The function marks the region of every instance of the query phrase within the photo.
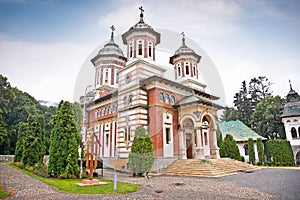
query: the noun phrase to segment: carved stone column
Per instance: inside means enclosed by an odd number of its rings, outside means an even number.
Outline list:
[[[216,134],[217,129],[212,129],[213,139],[212,155],[212,159],[213,158],[215,159],[220,158],[219,149],[219,147],[217,145],[217,134],[216,136],[217,132]]]
[[[186,147],[184,137],[184,133],[183,129],[180,128],[179,131],[179,147],[180,155],[180,159],[187,159],[186,151]]]
[[[200,127],[197,127],[196,130],[197,137],[196,146],[197,144],[196,149],[196,157],[194,158],[199,159],[205,159],[204,153],[204,149],[201,141],[202,136],[201,135],[201,131]]]

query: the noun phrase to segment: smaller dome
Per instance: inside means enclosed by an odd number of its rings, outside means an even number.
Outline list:
[[[110,42],[104,45],[104,48],[103,48],[99,50],[98,55],[115,55],[124,57],[123,51],[119,47],[118,45],[114,43],[113,39],[111,39]]]
[[[194,51],[185,44],[185,40],[184,35],[185,37],[184,33],[181,34],[183,35],[182,42],[182,46],[178,49],[175,51],[175,55],[177,55],[183,53],[195,53]]]

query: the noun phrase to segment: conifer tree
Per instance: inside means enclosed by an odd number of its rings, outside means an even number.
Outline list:
[[[140,126],[136,128],[134,140],[132,144],[131,151],[129,155],[129,164],[128,164],[130,169],[133,170],[140,175],[145,172],[149,172],[151,169],[154,162],[155,157],[154,156],[154,150],[152,145],[152,141],[148,134],[147,133],[144,127]]]
[[[257,141],[257,148],[258,154],[259,164],[263,164],[264,162],[264,151],[263,147],[262,138],[258,138]]]
[[[46,152],[44,141],[44,118],[42,115],[38,114],[33,114],[35,115],[29,115],[27,122],[28,124],[28,133],[26,137],[25,138],[25,143],[24,150],[22,155],[22,159],[21,161],[25,164],[23,165],[33,166],[37,163],[43,163],[43,158]]]
[[[72,108],[72,104],[66,101],[61,101],[58,107],[55,115],[52,120],[53,128],[51,132],[50,141],[50,149],[49,151],[50,155],[49,160],[48,171],[51,175],[56,177],[59,176],[63,178],[74,178],[78,172],[79,167],[78,164],[78,148],[80,141],[80,135],[76,127]]]
[[[22,160],[23,152],[25,148],[26,138],[29,134],[28,123],[22,122],[19,123],[18,135],[18,139],[16,145],[14,160],[16,162],[20,162]]]
[[[248,147],[249,161],[251,164],[255,164],[255,158],[254,143],[253,138],[249,138],[248,141]]]

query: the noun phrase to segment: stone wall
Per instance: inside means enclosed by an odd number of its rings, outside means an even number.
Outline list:
[[[14,157],[14,155],[0,155],[0,162],[2,162],[13,161]]]

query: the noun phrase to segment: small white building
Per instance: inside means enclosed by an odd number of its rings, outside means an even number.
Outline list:
[[[290,142],[293,152],[295,163],[296,165],[300,165],[300,98],[298,93],[292,89],[291,83],[290,85],[290,90],[287,96],[287,102],[284,108],[283,114],[281,115],[282,121],[283,122],[285,127],[286,139]]]
[[[254,142],[254,146],[255,156],[256,162],[258,162],[257,142],[258,137],[263,139],[261,140],[265,140],[267,139],[263,137],[258,134],[251,129],[242,122],[238,120],[237,121],[233,121],[223,122],[219,123],[219,129],[222,135],[223,140],[227,134],[228,134],[232,135],[237,144],[241,156],[245,157],[245,162],[249,162],[248,147],[248,138],[252,138]]]

